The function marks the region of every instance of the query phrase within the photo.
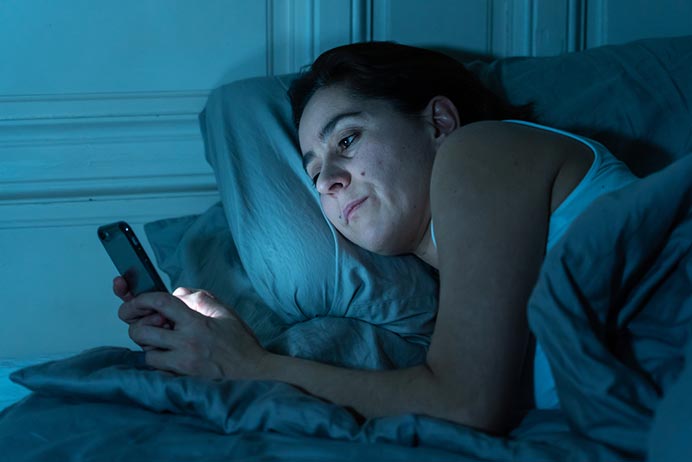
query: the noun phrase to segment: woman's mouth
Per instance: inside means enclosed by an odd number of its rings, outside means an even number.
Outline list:
[[[344,218],[347,224],[348,224],[349,220],[350,217],[353,213],[361,204],[367,200],[368,196],[365,197],[354,201],[350,203],[344,208],[343,213]]]

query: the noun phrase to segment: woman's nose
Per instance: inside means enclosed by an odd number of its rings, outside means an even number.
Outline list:
[[[324,164],[317,180],[317,189],[319,193],[324,194],[333,193],[349,185],[351,176],[348,170],[334,163]]]

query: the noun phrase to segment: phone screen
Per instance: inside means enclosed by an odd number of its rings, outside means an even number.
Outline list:
[[[99,238],[118,271],[126,280],[131,293],[135,296],[145,292],[168,291],[131,227],[125,222],[121,221],[99,227],[98,232]]]

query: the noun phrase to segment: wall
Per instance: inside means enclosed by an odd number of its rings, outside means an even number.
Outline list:
[[[196,119],[209,90],[222,83],[246,77],[294,72],[325,50],[339,44],[368,40],[391,40],[488,56],[549,55],[644,37],[691,33],[692,1],[565,0],[229,0],[0,0],[0,278],[3,296],[0,311],[0,359],[75,351],[102,344],[130,345],[125,329],[115,316],[118,302],[109,292],[114,269],[96,239],[96,226],[121,219],[128,220],[143,239],[142,224],[152,220],[201,212],[218,199],[213,174],[205,162]]]

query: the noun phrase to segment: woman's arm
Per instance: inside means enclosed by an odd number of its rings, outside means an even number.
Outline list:
[[[543,258],[555,180],[571,154],[582,157],[584,147],[567,139],[523,126],[494,122],[486,122],[460,128],[445,143],[438,153],[431,183],[431,197],[438,244],[440,279],[440,303],[435,329],[425,365],[394,371],[351,371],[299,359],[268,354],[262,367],[265,378],[286,381],[340,404],[351,407],[368,417],[414,412],[450,420],[492,432],[505,432],[514,421],[527,389],[523,378],[530,338],[526,318],[526,303],[535,282]]]
[[[483,122],[463,127],[450,136],[437,155],[431,185],[431,203],[438,243],[438,267],[440,274],[440,291],[438,315],[427,359],[428,364],[447,390],[458,390],[447,404],[453,413],[467,413],[476,426],[498,432],[508,431],[527,392],[523,374],[528,360],[530,336],[526,316],[526,305],[544,256],[550,212],[552,186],[560,167],[560,156],[543,145],[543,135],[523,126],[498,122]]]
[[[529,339],[525,308],[543,257],[554,182],[566,158],[559,152],[573,148],[559,140],[552,143],[533,129],[517,125],[488,122],[464,127],[453,133],[438,152],[432,179],[431,200],[439,249],[440,299],[437,321],[425,365],[393,371],[352,370],[265,352],[234,313],[204,294],[177,293],[185,305],[172,303],[166,294],[144,294],[122,305],[121,317],[131,324],[131,337],[139,344],[158,346],[161,350],[147,351],[147,362],[152,366],[181,373],[230,378],[286,381],[318,396],[353,409],[367,417],[412,413],[427,414],[491,432],[505,432],[514,421],[515,411],[523,390],[521,378]],[[174,329],[168,330],[135,321],[154,310],[174,322]]]
[[[379,417],[409,413],[425,414],[443,418],[452,417],[444,413],[443,398],[440,394],[432,371],[424,364],[409,368],[386,371],[346,369],[309,360],[267,353],[261,363],[258,372],[258,379],[282,381],[293,384],[309,393],[326,399],[337,404],[350,408],[367,418]]]

